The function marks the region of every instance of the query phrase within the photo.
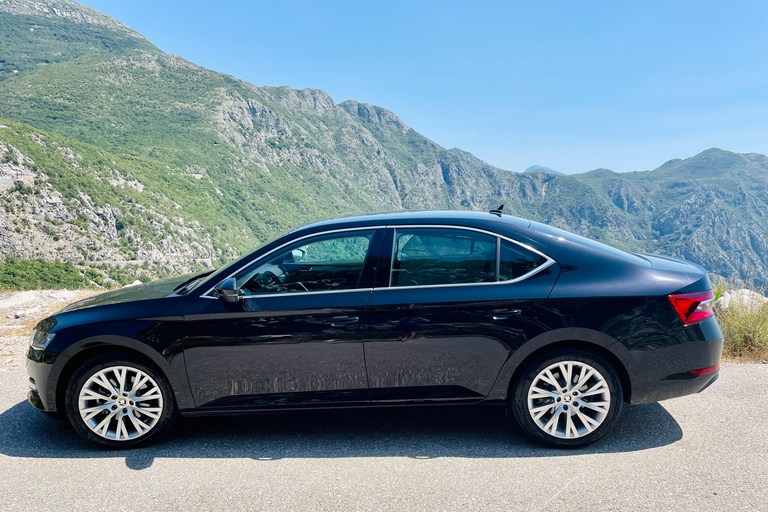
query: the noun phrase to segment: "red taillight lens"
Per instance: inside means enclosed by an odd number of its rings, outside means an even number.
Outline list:
[[[704,375],[710,373],[711,373],[719,369],[719,363],[716,365],[701,369],[692,371],[690,373],[696,376]]]
[[[714,300],[714,294],[712,290],[707,291],[684,294],[670,295],[669,299],[684,325],[689,325],[703,321],[713,316],[712,308]]]

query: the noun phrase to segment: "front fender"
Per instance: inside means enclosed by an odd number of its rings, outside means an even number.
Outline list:
[[[98,324],[87,326],[88,331],[100,330],[100,334],[90,332],[86,334],[80,328],[66,329],[56,334],[58,338],[76,339],[54,357],[46,388],[46,403],[49,407],[56,402],[60,385],[66,386],[67,382],[60,382],[62,376],[70,375],[77,369],[71,365],[78,365],[84,362],[91,354],[95,355],[106,352],[112,347],[123,353],[137,353],[151,360],[163,373],[171,384],[179,409],[192,408],[194,405],[186,372],[181,336],[182,321],[171,322],[136,321],[138,322],[119,322],[118,325]]]

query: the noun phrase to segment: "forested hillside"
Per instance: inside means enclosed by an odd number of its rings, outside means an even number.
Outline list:
[[[67,261],[85,283],[107,284],[217,265],[281,232],[312,220],[351,212],[435,208],[485,209],[504,203],[508,212],[563,227],[626,249],[663,252],[686,257],[721,275],[738,278],[747,270],[760,282],[768,281],[768,229],[762,219],[768,209],[768,194],[764,193],[768,161],[763,155],[741,155],[713,148],[686,160],[670,161],[654,171],[619,174],[604,170],[567,176],[542,171],[515,173],[497,168],[462,150],[444,148],[421,135],[388,110],[352,100],[337,103],[322,90],[256,86],[229,76],[202,68],[176,55],[166,54],[120,22],[70,1],[0,1],[0,213],[0,253],[11,257]],[[6,271],[21,260],[4,263]]]

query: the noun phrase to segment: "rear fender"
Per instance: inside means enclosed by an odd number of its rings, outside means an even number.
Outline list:
[[[617,372],[626,374],[631,362],[631,353],[614,338],[603,333],[591,329],[568,327],[545,332],[529,340],[521,347],[510,355],[496,380],[493,387],[486,400],[506,400],[509,387],[518,368],[529,356],[540,351],[546,353],[546,347],[551,346],[555,350],[565,342],[575,342],[589,346],[593,345],[606,350],[612,354],[623,367],[615,368]]]

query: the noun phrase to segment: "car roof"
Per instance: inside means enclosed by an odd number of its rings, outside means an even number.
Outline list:
[[[474,226],[501,222],[519,228],[528,228],[532,221],[508,215],[499,216],[488,212],[445,210],[434,210],[416,211],[406,210],[404,211],[349,215],[325,220],[305,225],[293,231],[314,231],[330,229],[386,225],[398,225],[420,223],[430,224],[463,225]]]
[[[404,211],[343,216],[306,225],[291,232],[293,236],[331,230],[390,225],[450,225],[479,228],[499,234],[513,235],[518,240],[561,262],[580,260],[574,251],[582,252],[586,258],[594,258],[598,255],[620,261],[647,266],[647,262],[637,256],[585,237],[544,224],[509,215],[499,215],[488,212],[445,210],[428,210],[424,211]]]

